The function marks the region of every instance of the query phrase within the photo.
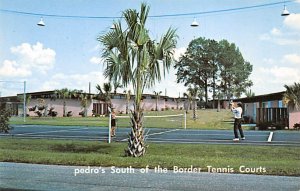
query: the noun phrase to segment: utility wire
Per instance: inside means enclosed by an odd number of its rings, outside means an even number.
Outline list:
[[[159,18],[170,17],[189,16],[204,15],[208,14],[219,13],[223,13],[236,11],[243,10],[259,8],[268,7],[281,4],[285,4],[296,1],[294,0],[287,0],[283,2],[283,1],[271,3],[262,4],[258,5],[248,6],[235,8],[225,9],[216,10],[199,12],[187,13],[170,14],[156,15],[149,15],[149,18]],[[111,16],[85,16],[67,15],[47,14],[41,13],[37,13],[18,11],[14,10],[0,9],[0,12],[7,13],[16,14],[27,15],[45,17],[67,18],[84,19],[119,19],[123,17]]]

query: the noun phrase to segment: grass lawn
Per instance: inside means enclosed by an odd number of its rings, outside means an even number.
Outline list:
[[[157,144],[151,143],[145,156],[138,158],[124,157],[124,150],[127,143],[114,143],[110,144],[98,142],[78,141],[52,140],[40,139],[37,140],[23,139],[2,138],[0,141],[0,161],[5,162],[17,162],[47,164],[74,165],[93,166],[110,166],[142,168],[148,165],[153,168],[159,165],[170,170],[175,166],[182,167],[192,167],[202,168],[202,172],[207,172],[207,166],[211,166],[217,168],[233,168],[235,173],[240,173],[239,166],[245,166],[251,168],[265,168],[266,172],[255,172],[255,174],[281,175],[296,176],[300,176],[300,147],[258,146],[234,145],[224,146],[226,145],[182,144]]]
[[[27,117],[25,124],[22,117],[12,117],[10,120],[10,124],[50,125],[67,126],[108,126],[108,118],[106,117],[49,117]],[[210,129],[232,129],[232,113],[228,110],[222,110],[218,113],[217,110],[208,109],[204,110],[197,110],[197,119],[193,121],[193,112],[189,111],[187,115],[187,128]],[[182,117],[168,118],[145,118],[145,127],[172,128],[177,128],[184,127],[183,116]],[[170,110],[168,111],[163,111],[157,112],[153,111],[145,112],[145,116],[149,116],[183,114],[185,111],[179,110],[172,111]],[[118,127],[129,127],[129,119],[118,119]]]

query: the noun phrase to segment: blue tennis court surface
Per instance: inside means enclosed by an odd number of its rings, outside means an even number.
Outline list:
[[[300,146],[300,131],[274,131],[272,134],[271,131],[245,131],[246,140],[235,142],[232,141],[233,135],[233,130],[206,130],[184,129],[172,129],[152,128],[150,129],[145,129],[145,137],[147,142],[168,143],[181,143],[204,144],[234,144],[257,145]],[[57,126],[35,125],[14,125],[9,135],[0,133],[0,137],[25,138],[39,138],[54,139],[77,140],[108,141],[108,127],[93,127],[71,126]],[[111,138],[113,142],[126,142],[130,128],[118,128],[117,130],[116,137]]]

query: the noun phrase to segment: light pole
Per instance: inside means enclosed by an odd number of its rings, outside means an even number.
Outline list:
[[[25,124],[26,121],[26,114],[27,116],[26,111],[26,81],[24,81],[24,90],[23,94],[24,92],[23,99],[23,120]]]

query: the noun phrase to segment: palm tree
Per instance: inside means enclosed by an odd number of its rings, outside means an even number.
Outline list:
[[[283,102],[286,104],[291,104],[296,108],[294,109],[299,110],[300,108],[300,83],[296,83],[295,81],[294,85],[289,85],[291,86],[285,85],[283,86],[286,88],[286,92],[284,93]]]
[[[96,86],[97,91],[98,89],[98,93],[97,98],[105,102],[105,108],[106,106],[105,110],[108,111],[108,107],[111,107],[112,103],[111,102],[111,90],[112,88],[110,83],[104,83],[102,89],[101,87],[98,83]]]
[[[113,86],[114,90],[114,94],[118,93],[117,92],[117,89],[120,88],[122,88],[122,86],[119,82],[115,81],[114,80]]]
[[[256,95],[254,94],[256,93],[252,92],[251,88],[249,91],[248,89],[245,93],[246,97],[250,98],[248,97],[254,97]]]
[[[149,32],[145,27],[150,7],[143,3],[141,5],[140,13],[133,9],[124,10],[122,18],[125,22],[125,27],[122,26],[120,21],[114,23],[115,28],[104,35],[99,37],[98,39],[104,46],[103,58],[105,58],[106,67],[104,74],[111,81],[116,81],[121,83],[125,89],[128,85],[132,84],[135,95],[134,104],[134,111],[131,113],[132,129],[128,139],[129,144],[126,150],[126,155],[136,157],[144,155],[146,148],[144,141],[143,118],[143,113],[141,105],[142,94],[145,87],[149,88],[154,86],[155,82],[161,80],[161,72],[162,70],[164,75],[169,69],[174,59],[173,58],[174,49],[176,46],[176,37],[175,30],[170,28],[165,35],[163,35],[159,42],[150,39]]]
[[[190,93],[191,92],[186,92],[188,93],[183,93],[183,95],[186,99],[187,97],[188,103],[188,104],[186,108],[186,112],[187,114],[189,109],[190,111],[191,100],[192,102],[192,97]]]
[[[196,97],[198,93],[198,88],[194,87],[195,88],[189,87],[188,89],[190,100],[191,101],[193,101],[193,119],[196,120],[196,108],[197,106],[196,101]]]
[[[125,89],[124,92],[126,95],[125,97],[126,101],[126,114],[128,114],[129,106],[129,102],[131,98],[131,90],[126,91]]]
[[[66,114],[66,100],[67,98],[71,98],[72,94],[71,91],[66,88],[62,88],[64,89],[56,90],[55,89],[55,94],[57,94],[58,98],[64,99],[63,100],[63,117],[64,117],[68,116]]]
[[[160,93],[161,95],[162,91],[157,92],[155,91],[153,92],[156,97],[156,107],[155,111],[158,111],[158,101],[160,97]]]
[[[104,94],[100,85],[98,83],[96,86],[97,92],[98,90],[97,98],[101,100],[103,99],[104,101],[104,95],[103,97]]]
[[[89,102],[93,99],[93,95],[85,93],[80,92],[80,94],[78,96],[80,100],[81,106],[82,106],[84,110],[83,111],[83,117],[86,117],[87,115],[87,107]]]
[[[27,94],[25,94],[25,108],[27,105],[27,108],[31,100],[31,95]],[[23,101],[24,103],[24,94],[19,95],[17,96],[19,100]],[[27,111],[28,107],[25,111],[25,115],[27,115]]]
[[[98,91],[99,92],[98,95],[99,98],[105,101],[105,103],[110,104],[111,102],[111,92],[112,88],[110,83],[104,83],[103,86],[103,90],[99,84],[96,85],[96,88]]]

